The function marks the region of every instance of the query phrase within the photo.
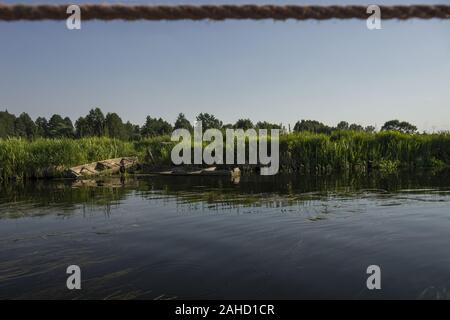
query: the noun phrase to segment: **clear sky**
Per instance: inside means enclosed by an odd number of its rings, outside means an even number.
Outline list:
[[[189,21],[167,22],[85,22],[79,31],[66,30],[65,22],[0,22],[0,110],[7,109],[12,113],[28,112],[33,118],[58,113],[74,120],[94,107],[100,107],[106,112],[116,112],[124,119],[142,125],[146,116],[161,117],[173,122],[180,111],[192,121],[199,112],[211,112],[225,122],[233,122],[242,117],[293,125],[298,119],[314,119],[333,125],[342,120],[380,127],[385,121],[395,118],[412,122],[422,130],[450,130],[450,20],[382,21],[382,30],[369,31],[363,20],[302,21],[275,22],[259,21],[193,22]],[[278,4],[367,4],[361,1],[278,1],[274,0],[218,1],[120,1],[130,3],[175,4],[267,3]],[[376,4],[440,3],[450,4],[449,0],[426,1],[385,0]],[[49,3],[68,1],[2,1],[6,2]],[[106,1],[84,0],[71,3],[98,2]]]

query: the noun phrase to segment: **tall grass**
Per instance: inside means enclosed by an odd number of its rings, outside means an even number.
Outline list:
[[[0,140],[0,177],[5,178],[16,177],[25,178],[53,176],[62,170],[80,164],[87,163],[99,160],[124,156],[133,155],[136,153],[132,143],[103,137],[94,137],[76,140],[70,139],[39,139],[34,141],[30,141],[18,138],[11,138],[4,140]]]
[[[294,172],[318,174],[347,171],[366,172],[372,170],[391,172],[401,169],[438,168],[450,166],[450,134],[446,133],[434,134],[407,134],[391,131],[373,133],[350,131],[337,131],[330,135],[310,133],[306,132],[280,135],[279,139],[280,149],[280,172]],[[163,142],[171,141],[169,137],[160,137],[145,140],[136,144],[137,151],[141,153],[147,148],[151,149],[158,163],[170,165],[170,152],[173,144]],[[204,142],[202,146],[206,146],[209,142]],[[249,141],[246,139],[247,151]],[[193,157],[193,150],[191,150],[191,160]],[[270,151],[270,142],[267,147]]]
[[[372,133],[348,131],[340,131],[329,135],[309,133],[300,133],[281,135],[279,139],[280,145],[280,171],[319,174],[346,171],[366,172],[372,170],[378,170],[392,172],[404,167],[408,169],[450,167],[450,134],[405,134],[397,132],[388,132]],[[17,138],[0,140],[0,177],[7,178],[16,176],[24,178],[53,176],[62,169],[81,164],[104,159],[133,155],[138,156],[140,161],[152,165],[171,165],[170,153],[174,143],[170,143],[170,136],[152,137],[138,142],[127,142],[103,137],[99,138],[67,139],[39,139],[31,142]]]
[[[325,173],[348,170],[365,171],[376,169],[392,171],[401,168],[415,169],[420,168],[442,167],[450,165],[450,134],[405,134],[397,132],[389,132],[371,133],[347,131],[341,131],[330,135],[326,135],[306,133],[285,135],[280,138],[280,158],[282,171],[296,171],[306,173]]]
[[[141,140],[134,143],[135,152],[138,157],[140,161],[144,162],[150,165],[171,165],[171,150],[174,145],[171,141],[169,136],[155,136],[157,137],[152,137]]]

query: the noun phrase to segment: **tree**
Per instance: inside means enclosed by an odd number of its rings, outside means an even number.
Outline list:
[[[15,131],[15,135],[21,137],[29,139],[31,139],[35,138],[37,130],[35,123],[33,121],[27,113],[21,113],[20,116],[15,119],[15,125],[14,123]]]
[[[330,134],[331,132],[331,128],[322,123],[315,120],[301,120],[301,122],[297,121],[294,127],[294,132],[300,132],[307,131],[315,133],[319,133]]]
[[[365,133],[366,132],[372,133],[376,131],[376,128],[374,126],[368,125],[370,126],[366,126],[364,129]]]
[[[73,137],[74,135],[74,127],[72,122],[70,118],[69,117],[65,117],[63,121],[64,123],[64,128],[62,128],[60,132],[62,136],[67,137]]]
[[[341,121],[337,124],[336,129],[339,130],[348,130],[349,128],[349,123],[345,121]]]
[[[63,119],[60,115],[56,114],[54,114],[50,119],[48,122],[47,131],[47,133],[48,137],[53,138],[73,137],[74,130],[73,125],[70,119],[70,118],[67,117]]]
[[[211,114],[205,113],[200,113],[196,118],[197,121],[201,122],[203,131],[214,128],[215,129],[221,129],[223,124],[219,119],[215,118],[215,116]]]
[[[46,118],[44,117],[38,117],[35,122],[36,128],[36,135],[39,137],[48,137],[48,122]]]
[[[6,110],[4,112],[0,112],[0,138],[6,138],[12,136],[14,136],[15,132],[15,122],[16,118],[15,115],[11,114]]]
[[[80,138],[93,135],[93,134],[90,127],[88,125],[86,118],[82,117],[80,117],[75,123],[75,133],[78,138]]]
[[[186,119],[184,114],[183,113],[179,113],[174,125],[174,129],[186,129],[190,131],[194,130],[190,122]]]
[[[388,121],[382,126],[381,131],[397,131],[405,133],[412,134],[416,132],[417,131],[417,127],[409,123],[404,121],[400,122],[399,120],[392,120]]]
[[[254,126],[251,120],[249,119],[240,119],[234,124],[233,128],[236,129],[242,129],[246,130],[252,128],[254,128]]]
[[[222,126],[222,130],[231,129],[233,129],[233,124],[228,123],[223,125]]]
[[[356,131],[364,131],[364,128],[360,125],[356,124],[352,124],[349,126],[349,130]]]
[[[134,125],[130,122],[128,121],[124,126],[127,138],[130,140],[135,141],[137,141],[141,139],[140,127],[138,125]]]
[[[122,139],[124,140],[128,138],[126,130],[122,120],[116,113],[108,113],[105,118],[105,131],[108,136],[113,138]]]
[[[147,116],[146,121],[146,122],[142,128],[141,131],[142,136],[154,136],[171,134],[172,130],[173,130],[172,126],[161,118],[158,119]]]
[[[105,133],[105,118],[101,109],[97,108],[93,109],[91,109],[89,113],[86,117],[86,124],[89,129],[90,133],[90,135],[99,136],[103,136]]]
[[[48,122],[47,133],[49,138],[57,138],[60,127],[64,126],[63,125],[64,120],[63,119],[59,114],[54,114],[50,119]]]
[[[50,119],[48,123],[48,136],[52,138],[56,138],[59,137],[59,134],[62,127],[64,127],[64,122],[63,118],[59,115],[58,114],[54,114]]]
[[[262,122],[257,122],[256,126],[254,126],[258,129],[266,129],[268,130],[273,129],[277,129],[281,130],[282,128],[281,124],[277,124],[271,123],[264,121]]]

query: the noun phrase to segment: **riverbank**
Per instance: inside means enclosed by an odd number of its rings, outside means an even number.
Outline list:
[[[450,166],[450,134],[407,134],[396,132],[386,132],[372,133],[348,131],[339,131],[330,135],[307,133],[296,133],[281,135],[279,139],[280,161],[280,173],[325,174],[350,171],[362,173],[377,170],[384,172],[395,172],[401,169],[442,169]],[[48,178],[57,176],[65,169],[78,165],[106,159],[130,156],[137,156],[143,172],[147,172],[157,167],[171,167],[170,151],[174,145],[169,136],[160,136],[132,142],[104,137],[96,137],[77,139],[37,139],[33,141],[18,138],[0,139],[0,175],[4,181],[11,178],[27,179],[32,178]],[[241,166],[244,172],[255,171],[258,167],[248,166]]]

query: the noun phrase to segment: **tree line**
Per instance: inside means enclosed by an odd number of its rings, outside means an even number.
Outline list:
[[[93,136],[106,136],[123,140],[139,140],[146,137],[166,135],[170,135],[174,129],[184,128],[193,131],[193,125],[188,121],[183,113],[179,114],[174,124],[168,122],[161,118],[146,117],[145,123],[141,126],[133,124],[129,121],[124,122],[117,113],[109,113],[105,115],[100,108],[93,108],[86,116],[78,118],[74,124],[70,118],[55,114],[48,119],[39,116],[34,122],[27,113],[21,113],[18,117],[6,111],[0,111],[0,138],[15,137],[21,137],[32,140],[40,137],[45,138],[79,138]],[[286,129],[284,125],[262,121],[255,124],[249,119],[239,119],[233,124],[225,124],[210,113],[201,113],[197,115],[196,120],[202,123],[203,130],[212,128],[225,129],[231,128],[236,129],[279,129],[283,132],[291,132],[291,128]],[[306,131],[315,133],[330,134],[335,131],[344,130],[373,132],[377,129],[372,126],[363,127],[357,124],[350,124],[344,121],[339,122],[336,127],[326,125],[316,120],[303,120],[295,122],[293,132],[302,132]],[[392,130],[407,133],[417,133],[417,127],[405,121],[391,120],[384,124],[381,130]]]

